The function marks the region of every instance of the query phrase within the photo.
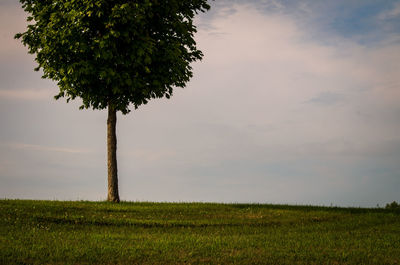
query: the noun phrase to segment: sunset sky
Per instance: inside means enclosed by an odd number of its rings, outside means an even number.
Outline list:
[[[120,195],[122,200],[141,201],[196,201],[301,204],[374,207],[400,199],[400,1],[384,0],[291,1],[287,0],[218,0],[211,2],[211,11],[196,18],[198,47],[204,52],[204,59],[194,64],[194,76],[185,89],[177,88],[172,98],[154,100],[125,116],[119,115],[117,124]],[[62,99],[56,102],[57,87],[54,82],[41,79],[41,74],[32,70],[36,66],[34,58],[19,41],[13,39],[14,34],[26,30],[25,14],[17,0],[0,0],[0,198],[75,200],[105,200],[107,183],[106,154],[106,111],[78,110],[80,100],[68,104]]]

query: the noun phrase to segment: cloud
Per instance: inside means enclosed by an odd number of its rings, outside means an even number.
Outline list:
[[[46,88],[54,87],[54,83],[41,79],[42,73],[32,71],[37,65],[34,61],[34,56],[28,53],[28,48],[23,46],[20,40],[14,39],[14,35],[19,32],[25,32],[27,25],[26,19],[27,15],[21,7],[21,5],[18,1],[10,0],[2,0],[0,10],[0,92],[2,98],[16,99],[21,100],[44,98]],[[22,90],[18,92],[14,92],[14,90]]]
[[[11,89],[3,90],[5,89],[0,89],[0,100],[21,100],[25,101],[26,100],[52,100],[54,95],[54,91],[53,90],[45,89],[38,90],[34,89]]]
[[[399,67],[399,45],[382,45],[378,47],[366,47],[350,40],[339,37],[327,45],[309,37],[306,31],[298,26],[296,21],[284,15],[265,15],[248,5],[236,7],[238,12],[229,16],[222,16],[214,15],[213,26],[217,31],[225,33],[219,37],[215,37],[210,31],[200,31],[198,35],[198,43],[205,53],[205,60],[197,67],[199,79],[203,76],[203,71],[212,76],[207,84],[213,96],[208,102],[217,100],[222,107],[229,108],[237,120],[249,110],[258,105],[268,112],[274,111],[284,113],[291,109],[300,108],[301,103],[328,93],[339,95],[350,100],[349,104],[356,103],[363,97],[374,94],[378,97],[375,101],[396,101],[400,98],[397,94],[399,90],[396,86],[400,80],[396,71]],[[236,95],[240,94],[241,104],[252,102],[250,108],[240,108],[239,114],[235,109],[238,104]],[[232,95],[232,100],[225,100],[226,95]]]
[[[186,91],[175,95],[171,108],[177,111],[168,116],[188,122],[192,128],[187,135],[197,135],[192,143],[189,136],[175,136],[167,133],[164,138],[186,146],[183,153],[177,160],[186,161],[186,179],[194,179],[204,177],[205,181],[223,181],[233,189],[249,181],[260,187],[271,185],[281,186],[287,180],[287,186],[298,185],[303,193],[311,192],[309,185],[316,183],[324,188],[326,194],[333,194],[325,183],[331,183],[335,191],[342,190],[350,193],[358,187],[356,179],[372,173],[368,180],[371,185],[382,175],[378,169],[386,168],[389,176],[394,176],[397,169],[395,163],[382,164],[381,156],[390,153],[393,160],[398,156],[389,147],[388,141],[399,142],[397,132],[400,122],[396,116],[399,97],[398,92],[399,46],[392,43],[375,46],[366,46],[342,36],[331,36],[329,44],[314,38],[295,19],[284,14],[264,14],[250,4],[233,6],[238,11],[225,16],[214,13],[208,30],[200,30],[197,36],[199,46],[206,53],[203,62],[195,66],[195,78]],[[302,194],[287,187],[281,189],[280,194],[294,193],[300,198]],[[266,198],[280,197],[269,189]],[[154,108],[161,111],[167,105],[157,103]],[[261,198],[262,191],[257,191],[255,197]],[[331,107],[320,109],[321,104]],[[361,168],[369,168],[369,174]],[[242,195],[248,199],[252,195]],[[221,33],[217,37],[213,32]],[[187,113],[182,115],[179,110]]]
[[[398,3],[394,3],[392,8],[388,10],[382,11],[378,16],[379,19],[384,20],[388,20],[400,17],[400,2],[396,2]]]
[[[26,15],[21,7],[18,1],[2,0],[2,4],[0,10],[0,38],[2,45],[0,51],[0,59],[9,58],[17,55],[19,50],[23,47],[19,40],[15,40],[14,36],[16,33],[25,31],[27,23],[26,22]]]
[[[338,93],[326,92],[321,92],[320,94],[306,102],[310,103],[314,103],[324,105],[333,105],[343,101],[344,99],[343,95]]]
[[[31,144],[17,143],[5,143],[1,144],[11,148],[16,149],[26,150],[44,152],[58,152],[62,153],[79,154],[84,154],[89,153],[92,151],[86,149],[74,148],[53,147],[40,145]]]

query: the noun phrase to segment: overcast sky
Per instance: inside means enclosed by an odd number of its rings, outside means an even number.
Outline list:
[[[212,9],[196,18],[198,29],[196,40],[205,57],[202,62],[194,63],[194,76],[185,89],[176,89],[172,98],[155,100],[125,116],[119,114],[117,123],[120,195],[122,200],[145,201],[200,201],[278,203],[374,207],[400,198],[400,1],[384,0],[289,1],[285,0],[218,0],[211,3]],[[58,88],[55,83],[40,78],[40,73],[34,72],[34,57],[13,37],[15,33],[25,31],[26,17],[17,0],[0,0],[0,198],[78,200],[106,200],[106,111],[78,110],[80,101],[66,104],[64,100],[53,100]]]

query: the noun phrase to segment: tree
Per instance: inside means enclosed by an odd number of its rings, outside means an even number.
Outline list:
[[[385,208],[388,209],[400,209],[400,204],[395,201],[391,202],[393,203],[387,203]]]
[[[16,34],[15,38],[21,39],[22,43],[29,48],[29,53],[37,55],[35,59],[38,64],[36,71],[43,70],[43,77],[56,81],[60,91],[54,99],[65,97],[67,102],[81,97],[82,103],[80,109],[108,109],[107,130],[108,180],[108,201],[119,202],[116,147],[116,114],[119,110],[124,114],[130,113],[130,104],[136,109],[141,105],[145,104],[151,99],[164,97],[170,98],[174,87],[184,87],[193,75],[190,63],[202,59],[203,55],[196,47],[194,36],[196,29],[192,18],[199,12],[204,12],[210,8],[206,0],[20,0],[23,8],[29,15],[27,19],[29,23],[26,32]]]

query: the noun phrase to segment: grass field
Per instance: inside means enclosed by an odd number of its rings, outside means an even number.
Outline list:
[[[5,264],[400,264],[400,214],[398,210],[375,209],[241,204],[182,203],[158,203],[124,202],[115,205],[105,202],[76,202],[9,200],[0,200],[0,263]]]

